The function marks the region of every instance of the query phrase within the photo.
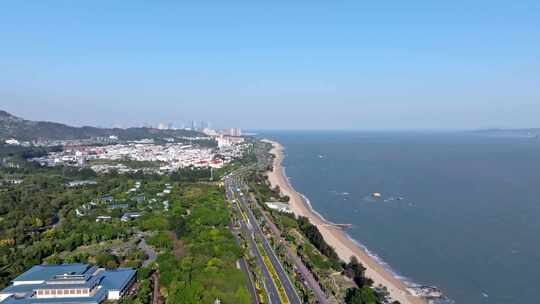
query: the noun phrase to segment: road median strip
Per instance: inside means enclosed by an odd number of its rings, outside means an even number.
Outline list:
[[[284,288],[278,275],[277,272],[273,266],[263,247],[258,243],[257,242],[257,247],[260,253],[264,263],[268,270],[270,274],[272,280],[277,289],[279,298],[281,303],[285,303],[286,304],[290,303]]]

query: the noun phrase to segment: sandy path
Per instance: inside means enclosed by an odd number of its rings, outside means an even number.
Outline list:
[[[366,267],[366,276],[370,278],[374,281],[374,286],[384,285],[388,290],[392,298],[403,304],[424,304],[428,302],[423,299],[412,295],[406,290],[407,286],[379,263],[351,240],[347,236],[341,229],[334,226],[329,225],[319,216],[311,210],[304,200],[301,195],[292,188],[284,174],[281,164],[284,156],[283,152],[283,148],[279,143],[268,140],[263,140],[272,144],[274,148],[270,151],[275,157],[272,172],[268,172],[267,176],[270,182],[273,187],[278,186],[283,194],[289,196],[290,200],[290,206],[294,214],[304,216],[309,218],[312,224],[316,225],[327,243],[334,248],[339,257],[343,260],[348,262],[352,256],[356,256],[359,261]]]

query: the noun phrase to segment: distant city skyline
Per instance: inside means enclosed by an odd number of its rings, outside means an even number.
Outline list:
[[[513,3],[504,1],[432,2],[415,0],[397,3],[364,3],[356,1],[324,2],[297,2],[275,1],[263,4],[241,1],[209,3],[161,3],[92,1],[87,3],[73,2],[6,2],[0,14],[0,71],[0,108],[25,119],[53,121],[76,126],[138,126],[148,123],[156,126],[162,122],[188,126],[194,121],[211,121],[214,128],[271,129],[312,129],[379,130],[516,128],[539,127],[540,107],[540,3],[530,0]]]

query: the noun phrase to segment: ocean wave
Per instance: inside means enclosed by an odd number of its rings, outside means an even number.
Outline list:
[[[353,242],[357,246],[363,250],[369,256],[375,260],[379,264],[387,271],[392,274],[395,278],[403,282],[409,287],[416,287],[421,285],[413,282],[410,278],[401,275],[397,272],[386,262],[379,256],[371,251],[364,245],[344,231],[343,231],[347,238]],[[324,222],[331,225],[335,225],[337,224],[325,218],[324,216],[314,209],[308,197],[301,193],[295,190],[292,185],[290,179],[286,174],[285,168],[286,167],[282,166],[282,171],[283,176],[287,183],[290,189],[298,194],[303,200],[303,201],[310,211],[320,218]]]
[[[336,224],[331,221],[330,221],[325,218],[318,212],[314,209],[309,199],[303,194],[295,190],[291,183],[290,179],[287,175],[286,173],[286,169],[282,164],[281,168],[281,172],[283,176],[285,181],[286,181],[289,188],[296,193],[302,198],[303,202],[308,208],[311,212],[318,216],[324,223],[332,225]]]
[[[342,231],[347,238],[362,250],[378,264],[380,265],[395,278],[405,284],[409,288],[421,288],[427,286],[415,282],[410,278],[399,273],[378,255],[370,250],[360,242],[344,231]],[[286,168],[281,164],[281,173],[291,191],[298,194],[302,198],[303,202],[311,212],[320,218],[324,223],[332,225],[337,225],[331,221],[327,220],[324,216],[314,209],[309,198],[302,193],[296,191],[292,185],[291,180],[286,173]],[[431,304],[454,304],[456,303],[452,300],[445,297],[437,299],[432,299],[428,302]],[[343,192],[342,195],[348,195],[351,193]],[[338,194],[337,190],[335,194]]]
[[[313,208],[311,203],[309,199],[304,195],[300,193],[296,192],[303,198],[304,202],[308,207],[310,211],[311,212],[318,216],[324,223],[331,225],[335,225],[337,224],[325,218],[317,211]]]
[[[340,192],[336,190],[330,190],[331,193],[335,195],[343,196],[347,196],[351,194],[351,193],[346,191]]]
[[[420,290],[428,288],[434,288],[438,292],[440,292],[439,288],[432,286],[428,286],[414,282],[411,278],[404,276],[400,274],[396,271],[386,262],[379,256],[371,251],[364,245],[357,240],[350,236],[349,234],[345,233],[346,237],[350,240],[357,246],[362,249],[365,253],[373,259],[387,271],[395,278],[402,282],[409,288],[417,290]],[[454,300],[447,298],[447,296],[441,293],[441,296],[437,298],[430,298],[428,302],[430,304],[455,304]]]
[[[399,273],[394,269],[385,261],[378,255],[370,250],[364,245],[359,241],[355,239],[344,231],[343,232],[348,239],[352,241],[352,242],[380,265],[394,277],[402,282],[408,287],[414,288],[422,285],[415,282],[411,279]],[[282,166],[282,172],[283,176],[287,183],[290,189],[298,194],[302,199],[304,203],[312,213],[319,217],[324,223],[331,225],[335,225],[337,224],[327,219],[320,213],[314,209],[309,198],[302,193],[295,190],[291,183],[290,178],[286,174],[285,168],[286,167]]]
[[[417,287],[422,285],[415,283],[409,278],[400,274],[391,267],[390,264],[383,260],[380,256],[375,253],[371,251],[364,245],[362,243],[355,239],[347,233],[345,233],[346,237],[350,240],[357,246],[362,249],[365,253],[373,259],[394,277],[399,280],[403,282],[408,287]]]

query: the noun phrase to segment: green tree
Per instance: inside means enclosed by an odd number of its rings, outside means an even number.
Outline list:
[[[112,254],[108,253],[101,253],[103,254],[99,254],[96,258],[96,264],[100,266],[108,269],[112,269],[117,268],[119,264],[118,257]]]
[[[345,304],[379,304],[380,302],[376,294],[371,288],[367,287],[363,287],[361,288],[351,288],[347,290],[345,298]]]

